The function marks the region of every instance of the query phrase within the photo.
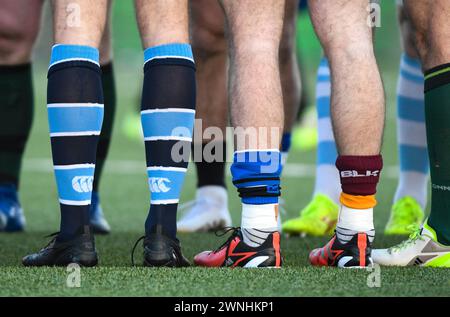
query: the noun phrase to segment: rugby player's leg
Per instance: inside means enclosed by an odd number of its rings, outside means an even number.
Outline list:
[[[414,265],[438,267],[450,267],[450,196],[449,192],[450,184],[450,137],[448,130],[450,119],[450,46],[450,8],[446,0],[438,0],[412,1],[408,0],[403,2],[408,16],[413,24],[415,44],[420,58],[425,80],[424,84],[425,98],[425,114],[426,130],[430,168],[432,191],[430,216],[423,226],[412,233],[407,241],[389,249],[373,250],[374,261],[383,265],[405,266]]]
[[[25,257],[22,262],[27,266],[62,265],[76,263],[86,266],[97,265],[97,256],[89,222],[89,215],[98,141],[103,119],[103,98],[101,76],[99,61],[99,48],[106,20],[107,0],[92,1],[88,0],[59,0],[52,2],[53,8],[54,41],[48,74],[47,103],[53,161],[61,211],[61,220],[60,231],[47,247],[36,253]]]
[[[316,168],[314,189],[311,201],[303,208],[300,211],[300,215],[283,223],[282,231],[288,235],[311,235],[315,236],[330,235],[334,233],[338,212],[338,207],[340,191],[340,187],[339,174],[336,168],[335,163],[337,156],[337,151],[331,123],[330,105],[331,93],[331,82],[329,65],[326,57],[323,57],[318,68],[316,82],[316,104],[318,119],[317,132],[318,130],[318,143],[316,159]]]
[[[301,81],[299,68],[296,51],[297,11],[298,13],[299,0],[285,0],[285,6],[284,19],[279,52],[280,74],[283,97],[284,113],[284,125],[281,146],[282,167],[285,164],[291,144],[291,133],[295,124],[301,101]]]
[[[195,128],[193,147],[193,154],[197,172],[197,187],[195,200],[185,205],[188,209],[183,217],[177,223],[178,232],[213,231],[231,225],[231,219],[228,209],[228,196],[225,181],[226,149],[226,128],[228,121],[227,92],[227,45],[225,37],[225,25],[224,14],[217,0],[199,0],[189,2],[190,8],[190,29],[193,51],[196,62],[197,96],[196,117],[202,121]]]
[[[242,229],[235,229],[229,240],[221,248],[212,252],[206,251],[196,256],[194,260],[198,265],[211,266],[280,267],[281,263],[279,244],[279,234],[277,230],[278,200],[280,189],[281,156],[279,149],[283,124],[283,104],[278,57],[283,23],[284,1],[270,0],[254,0],[244,1],[222,0],[221,4],[225,13],[229,37],[230,72],[229,89],[232,123],[235,128],[236,151],[231,169],[233,181],[242,199]]]
[[[31,55],[33,46],[39,30],[41,11],[43,1],[38,0],[30,2],[25,0],[16,1],[0,0],[0,110],[0,231],[20,231],[24,229],[25,220],[18,196],[19,183],[22,159],[31,129],[33,117],[33,92],[31,62]]]
[[[432,188],[431,214],[427,222],[430,227],[435,230],[438,241],[446,245],[450,245],[450,195],[448,189],[450,182],[450,137],[447,132],[450,119],[450,25],[449,21],[450,8],[445,0],[430,1],[428,0],[419,2],[405,1],[405,8],[413,24],[415,32],[416,46],[418,50],[425,76],[425,113]]]
[[[310,253],[311,263],[315,265],[332,265],[342,267],[362,267],[371,265],[371,243],[374,237],[373,208],[376,204],[375,193],[382,166],[382,159],[380,153],[384,121],[384,94],[380,76],[373,51],[371,26],[367,24],[367,9],[369,4],[367,0],[345,1],[318,0],[308,3],[314,27],[329,60],[331,71],[332,92],[331,97],[331,112],[333,127],[339,155],[336,161],[336,165],[340,173],[342,191],[340,199],[341,206],[335,235],[324,249],[317,249]],[[328,253],[328,248],[334,251]]]
[[[400,62],[400,67],[397,84],[397,136],[399,163],[400,167],[398,184],[393,202],[390,218],[385,230],[385,234],[406,234],[410,231],[408,227],[414,224],[421,225],[427,201],[429,163],[428,158],[425,125],[425,116],[423,86],[424,82],[420,60],[415,46],[412,25],[401,3],[398,7],[398,16],[403,52]]]
[[[102,83],[104,99],[104,118],[97,148],[97,156],[95,174],[93,186],[92,201],[90,212],[90,222],[95,233],[106,234],[110,232],[110,227],[103,214],[103,210],[100,202],[99,187],[106,158],[108,154],[112,134],[116,105],[116,91],[112,55],[111,15],[112,0],[108,0],[108,13],[107,20],[99,48],[100,58],[100,64],[102,76]]]
[[[144,265],[153,266],[185,266],[190,264],[183,256],[176,235],[176,219],[178,203],[189,160],[195,114],[195,66],[188,34],[188,9],[187,0],[176,1],[156,0],[158,1],[135,0],[136,10],[145,58],[143,92],[141,106],[141,117],[145,143],[149,186],[151,193],[150,208],[145,225],[144,256]]]

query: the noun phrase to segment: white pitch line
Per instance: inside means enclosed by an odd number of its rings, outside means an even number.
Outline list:
[[[145,161],[129,160],[116,160],[107,160],[106,165],[105,173],[116,175],[131,175],[135,174],[146,175],[146,170],[147,170]],[[311,164],[295,163],[287,163],[283,170],[283,178],[315,178],[315,165]],[[43,158],[24,158],[23,171],[41,173],[53,173],[53,165],[51,159]],[[380,178],[397,179],[398,175],[398,166],[385,166]],[[194,169],[188,169],[188,174],[194,173]],[[230,172],[228,168],[228,176]]]

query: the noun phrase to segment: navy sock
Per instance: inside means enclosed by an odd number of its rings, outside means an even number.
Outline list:
[[[4,186],[8,187],[13,185],[17,191],[19,184],[19,180],[22,160],[27,142],[31,129],[33,117],[33,96],[32,73],[31,64],[22,64],[24,65],[0,66],[0,171],[0,186]]]
[[[289,132],[285,132],[282,137],[281,144],[281,168],[282,170],[287,161],[288,155],[291,145],[291,133]]]
[[[156,232],[161,233],[172,238],[176,238],[176,215],[179,198],[189,160],[192,140],[192,134],[195,116],[195,66],[190,45],[186,44],[169,44],[145,49],[144,79],[141,109],[141,117],[145,143],[148,176],[151,195],[151,205],[145,225],[146,235]]]
[[[195,154],[201,150],[201,160],[195,162],[197,173],[197,187],[210,186],[221,186],[226,188],[225,179],[226,150],[226,141],[210,141],[209,143],[193,144],[193,148],[198,147],[202,149],[194,149]],[[209,157],[211,158],[205,156],[205,148],[208,153],[213,157]]]
[[[116,107],[116,92],[113,65],[111,61],[109,63],[101,66],[102,78],[102,83],[104,99],[104,118],[97,149],[96,167],[93,188],[94,193],[99,191],[99,185],[107,155],[108,155],[112,133]]]
[[[55,45],[52,50],[52,54],[48,74],[47,104],[53,161],[61,211],[61,225],[58,240],[67,240],[89,228],[89,215],[96,157],[97,145],[103,118],[103,100],[101,76],[98,61],[98,50],[94,47],[74,45]]]

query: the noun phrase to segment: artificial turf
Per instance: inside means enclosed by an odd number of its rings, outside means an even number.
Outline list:
[[[197,268],[163,269],[132,267],[130,259],[131,247],[143,232],[143,225],[149,205],[143,145],[124,136],[121,127],[125,113],[136,110],[141,81],[141,53],[137,33],[132,21],[133,15],[131,1],[117,1],[115,13],[115,62],[118,92],[118,111],[110,157],[105,169],[100,191],[105,214],[112,227],[112,234],[96,238],[100,260],[99,267],[81,269],[81,288],[70,288],[65,284],[69,273],[63,268],[23,268],[20,262],[21,257],[44,246],[49,239],[43,236],[58,230],[59,217],[56,189],[52,170],[45,103],[45,83],[46,63],[41,61],[48,57],[48,44],[42,38],[37,48],[36,59],[42,62],[35,67],[36,114],[32,135],[27,150],[21,183],[21,197],[28,223],[26,233],[0,234],[0,296],[51,296],[58,295],[71,296],[106,295],[137,296],[387,296],[450,296],[450,270],[431,268],[380,268],[380,287],[369,287],[367,281],[372,272],[364,270],[343,270],[331,268],[313,268],[308,263],[308,251],[326,242],[327,238],[282,238],[282,248],[285,260],[284,267],[278,270],[212,269]],[[377,196],[379,203],[375,211],[376,238],[374,247],[386,247],[401,241],[403,237],[383,237],[383,228],[388,218],[397,180],[391,176],[397,164],[395,138],[395,88],[399,51],[393,2],[383,7],[383,26],[378,30],[377,51],[387,95],[387,116],[383,150],[386,168],[383,173]],[[299,210],[306,205],[311,196],[314,179],[307,173],[302,178],[289,174],[288,168],[283,178],[282,189],[287,214],[283,215],[284,219],[298,215]],[[317,42],[302,44],[303,38],[313,38],[310,24],[303,22],[298,26],[306,37],[299,37],[305,65],[306,91],[313,97],[315,71],[320,55]],[[211,233],[199,234],[184,234],[179,236],[186,256],[192,259],[196,252],[217,247],[224,240]],[[230,207],[235,225],[239,224],[239,199],[228,178]],[[293,151],[288,163],[314,164],[315,152],[300,153]],[[195,175],[192,169],[187,177],[181,200],[186,201],[194,197]],[[142,249],[137,248],[136,258],[140,260]]]

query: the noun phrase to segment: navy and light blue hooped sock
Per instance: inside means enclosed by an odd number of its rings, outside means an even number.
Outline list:
[[[47,105],[53,161],[61,211],[61,225],[58,239],[62,241],[67,240],[81,232],[84,232],[89,225],[89,214],[96,158],[97,143],[102,126],[103,116],[103,98],[101,77],[99,63],[99,52],[95,47],[72,45],[59,45],[53,46],[48,76]]]
[[[326,57],[322,57],[317,73],[316,90],[316,103],[318,119],[318,141],[316,165],[316,176],[313,197],[319,194],[325,195],[336,203],[338,203],[341,190],[338,170],[336,169],[335,164],[338,154],[332,128],[330,107],[331,99],[331,80],[329,63]]]
[[[193,128],[195,117],[195,66],[191,46],[187,44],[176,43],[152,47],[145,50],[144,79],[141,109],[141,117],[145,143],[148,177],[149,186],[151,194],[150,209],[145,225],[146,235],[157,232],[172,238],[176,238],[176,215],[178,203],[188,164],[190,155]]]
[[[269,235],[277,230],[278,224],[278,201],[280,193],[281,156],[279,150],[249,150],[235,152],[234,159],[231,169],[233,183],[237,189],[242,202],[242,220],[241,224],[244,242],[250,246],[256,247],[264,243]]]
[[[412,197],[425,209],[427,202],[428,185],[429,163],[427,147],[425,120],[424,87],[424,78],[420,61],[405,54],[401,57],[397,88],[397,131],[398,151],[400,170],[399,180],[394,199],[394,203],[407,196]]]

